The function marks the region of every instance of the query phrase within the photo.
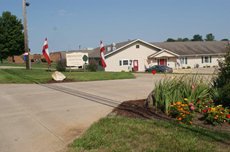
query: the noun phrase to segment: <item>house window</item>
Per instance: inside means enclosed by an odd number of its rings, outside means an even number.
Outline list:
[[[132,65],[132,60],[125,59],[123,60],[119,60],[119,66],[123,66]]]
[[[128,65],[129,61],[127,60],[123,60],[123,65]]]
[[[182,64],[187,64],[187,57],[183,57],[180,59],[181,63]]]
[[[210,56],[202,56],[202,63],[212,63],[212,57]]]
[[[136,45],[136,48],[139,49],[141,47],[138,45]]]

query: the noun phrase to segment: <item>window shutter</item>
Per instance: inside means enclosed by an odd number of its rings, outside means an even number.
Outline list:
[[[119,65],[122,66],[122,60],[119,60]]]
[[[210,56],[210,63],[212,63],[212,56]]]
[[[185,57],[185,64],[187,64],[187,57]]]
[[[204,59],[202,55],[202,63],[204,63]]]

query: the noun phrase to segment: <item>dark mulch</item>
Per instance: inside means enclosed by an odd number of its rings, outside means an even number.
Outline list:
[[[156,113],[156,109],[152,108],[152,109],[146,107],[145,104],[145,100],[147,99],[143,99],[141,100],[134,100],[126,101],[122,103],[116,108],[114,109],[112,113],[117,115],[122,116],[133,118],[148,119],[158,119],[162,120],[173,121],[174,119],[169,117],[163,113],[164,112],[158,111]],[[230,132],[230,125],[227,123],[223,123],[225,124],[215,126],[208,124],[201,120],[202,115],[201,114],[197,114],[197,117],[193,119],[193,124],[196,125],[206,128],[217,130],[228,131]]]
[[[168,117],[163,113],[159,111],[160,112],[156,112],[156,110],[154,109],[147,108],[145,105],[145,100],[147,99],[142,99],[140,100],[134,100],[126,101],[122,103],[116,108],[113,111],[113,113],[117,114],[117,115],[129,117],[134,118],[151,119],[155,118],[159,119],[172,120],[172,119]]]

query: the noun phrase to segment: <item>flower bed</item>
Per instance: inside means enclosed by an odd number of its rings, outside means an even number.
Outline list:
[[[180,123],[188,124],[192,124],[193,119],[198,113],[203,115],[202,120],[209,124],[215,125],[225,123],[230,123],[230,109],[221,105],[216,105],[213,99],[215,98],[216,90],[212,88],[211,83],[207,80],[205,80],[201,77],[196,75],[192,76],[186,76],[171,78],[167,78],[163,80],[156,84],[155,89],[150,96],[151,99],[146,102],[149,108],[153,107],[164,112],[167,115],[175,119]]]

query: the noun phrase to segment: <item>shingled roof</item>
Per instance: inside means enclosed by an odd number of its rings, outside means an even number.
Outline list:
[[[90,52],[89,53],[89,57],[95,58],[99,58],[100,56],[100,47],[98,47],[94,49]],[[116,43],[116,50],[134,41],[136,40],[131,40],[127,41],[118,43]],[[105,46],[106,50],[105,48],[106,52],[105,50],[105,55],[109,53],[111,53],[107,51],[108,46],[109,47],[112,47],[112,44],[108,45]]]
[[[166,42],[150,43],[164,49],[168,50],[182,56],[199,55],[200,55],[225,54],[226,52],[226,48],[227,42],[221,41],[200,41],[192,42],[194,41],[191,41],[187,42]]]
[[[147,43],[149,44],[155,46],[153,47],[158,47],[159,50],[164,49],[165,49],[174,53],[181,56],[185,56],[202,55],[210,55],[217,54],[221,55],[226,53],[226,50],[227,42],[223,41],[189,41],[187,42],[159,42]],[[89,52],[89,57],[94,58],[99,58],[100,56],[100,48],[98,47],[90,51]],[[117,43],[116,44],[116,50],[118,50],[123,47],[129,44],[130,42],[130,44],[135,41],[138,41],[138,39],[134,39],[136,40],[131,40],[123,42]],[[112,44],[105,46],[106,50],[105,55],[111,53],[111,52],[112,51],[108,52],[107,48],[110,47],[112,48]],[[145,41],[139,40],[143,42]]]

